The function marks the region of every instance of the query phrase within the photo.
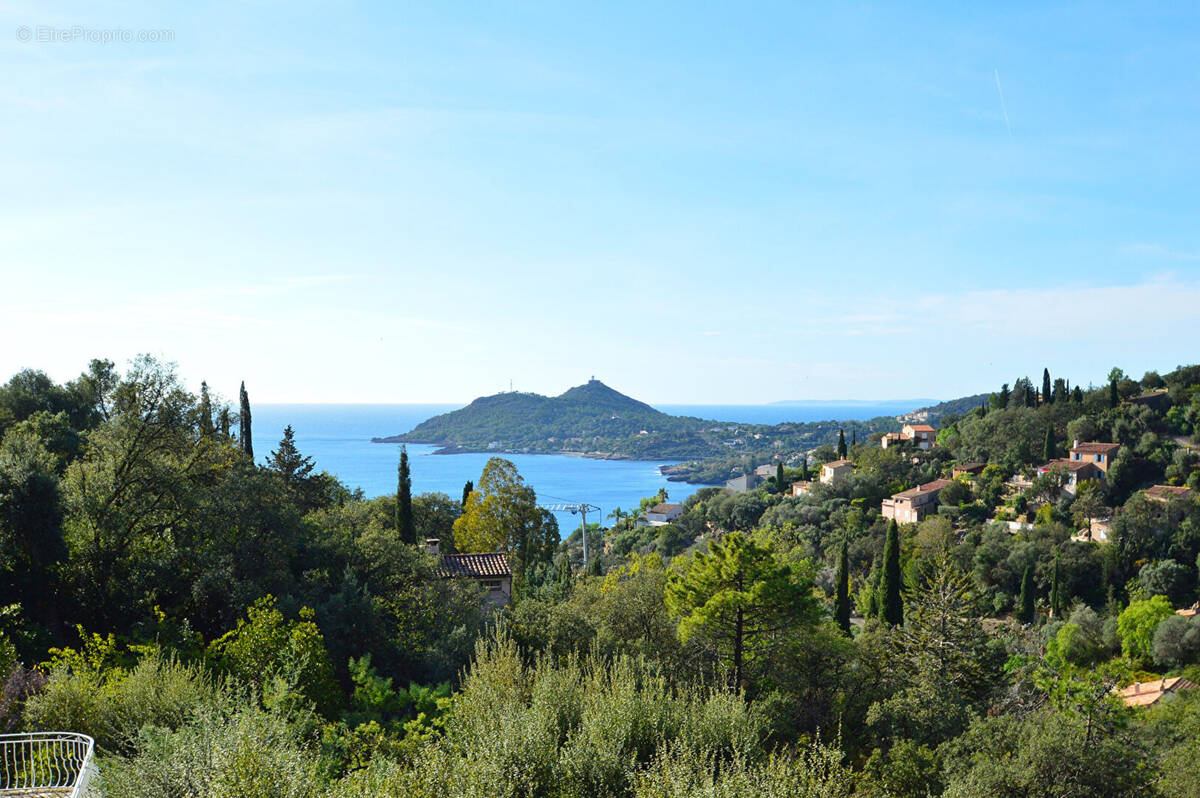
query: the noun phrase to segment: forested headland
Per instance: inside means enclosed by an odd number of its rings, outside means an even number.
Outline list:
[[[589,566],[583,569],[580,529],[564,537],[510,462],[495,457],[460,495],[412,495],[408,458],[398,461],[396,494],[367,500],[298,451],[290,429],[269,454],[250,450],[252,378],[229,403],[205,386],[189,392],[171,366],[144,356],[123,369],[99,359],[66,384],[29,369],[0,385],[0,729],[73,730],[96,737],[106,796],[656,796],[1200,796],[1200,689],[1200,616],[1186,613],[1200,596],[1200,366],[1134,379],[1115,368],[1104,385],[1085,389],[1043,371],[1041,385],[1022,377],[966,412],[942,415],[934,447],[888,446],[864,435],[813,452],[745,494],[708,487],[687,498],[671,524],[643,525],[643,510],[670,500],[666,492],[612,513],[588,532]],[[497,609],[474,581],[446,577],[424,539],[438,538],[443,552],[506,552],[513,577],[513,601]],[[1105,477],[1067,486],[1063,471],[1038,467],[1067,458],[1076,441],[1114,444]],[[880,514],[885,498],[944,478],[937,508],[917,523],[897,524]],[[1116,690],[1181,678],[1152,706],[1128,706]],[[854,471],[826,485],[809,472],[844,453]]]
[[[442,445],[444,452],[547,453],[572,453],[607,459],[685,459],[701,461],[670,471],[674,479],[701,482],[723,481],[747,463],[765,461],[778,451],[792,451],[834,443],[840,430],[865,439],[869,434],[900,429],[895,418],[884,417],[863,421],[794,422],[772,425],[737,423],[666,414],[592,379],[553,398],[531,393],[508,392],[478,398],[466,407],[430,418],[407,433],[373,439],[380,443],[420,443]],[[736,464],[723,469],[721,461],[736,460]]]

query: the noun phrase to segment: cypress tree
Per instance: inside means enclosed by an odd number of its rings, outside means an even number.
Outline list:
[[[400,540],[406,543],[417,544],[415,524],[412,510],[411,487],[411,476],[406,448],[402,445],[398,470],[398,485],[395,524]]]
[[[1001,409],[1005,409],[1008,407],[1010,399],[1010,391],[1009,386],[1006,382],[1002,386],[998,396],[998,407]]]
[[[251,410],[247,392],[243,381],[240,386],[239,396],[240,402],[240,414],[239,419],[240,425],[239,438],[243,452],[252,462],[254,457],[252,439]]]
[[[857,438],[856,429],[852,429],[851,448],[857,444]]]
[[[1109,386],[1109,403],[1110,407],[1116,407],[1119,403],[1119,397],[1117,385],[1117,379],[1111,378]]]
[[[599,576],[603,575],[601,560],[600,556],[591,556],[589,563],[589,575],[594,576]]]
[[[848,556],[848,541],[843,539],[840,551],[836,580],[836,591],[834,613],[835,620],[844,633],[850,634],[850,606]]]
[[[890,625],[897,626],[903,624],[902,576],[900,557],[900,544],[898,526],[893,518],[889,525],[883,556],[880,616],[882,620]]]
[[[844,434],[844,430],[839,429],[839,433],[837,447],[837,452],[839,459],[846,459],[847,455],[847,446]]]
[[[470,495],[473,491],[473,480],[467,480],[464,484],[461,503],[463,508],[465,509]]]
[[[782,462],[777,464],[776,475],[776,482],[777,490],[782,494],[785,490],[786,487],[785,482],[784,467]]]
[[[202,436],[211,438],[214,434],[211,399],[208,388],[207,383],[202,381],[201,386],[199,406],[199,428]]]
[[[869,589],[867,607],[867,617],[878,619],[881,618],[880,608],[881,610],[880,594],[882,583],[882,569],[880,559],[877,555],[873,561],[871,570],[868,579]]]
[[[1051,423],[1047,428],[1044,444],[1043,457],[1044,461],[1048,462],[1054,459],[1055,449],[1055,442],[1053,432],[1053,426]]]
[[[1063,609],[1063,599],[1059,571],[1059,555],[1057,550],[1055,552],[1052,569],[1051,581],[1050,602],[1051,613],[1053,618],[1057,619],[1061,616]]]
[[[1044,368],[1042,387],[1042,399],[1045,404],[1049,404],[1053,402],[1052,387],[1050,375],[1048,368]]]
[[[1024,572],[1021,583],[1018,611],[1018,620],[1026,624],[1030,623],[1034,620],[1035,602],[1033,580],[1033,565],[1028,565]]]
[[[810,477],[807,454],[803,454],[802,457],[801,467],[800,469],[801,475],[800,477],[802,481],[809,481]]]
[[[1072,400],[1077,404],[1082,404],[1083,398],[1083,394],[1081,388],[1077,385],[1073,388],[1072,396]]]
[[[229,407],[226,405],[221,407],[218,413],[218,419],[217,426],[222,437],[228,439],[230,432],[232,422]]]

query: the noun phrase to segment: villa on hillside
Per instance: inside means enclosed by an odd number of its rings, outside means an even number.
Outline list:
[[[637,521],[637,526],[663,526],[671,523],[680,517],[683,511],[683,505],[676,503],[660,503],[647,509]]]
[[[1102,471],[1107,473],[1111,461],[1120,447],[1118,443],[1082,442],[1075,440],[1070,451],[1070,460],[1075,461],[1095,464]]]
[[[1165,503],[1176,498],[1188,498],[1193,492],[1189,487],[1183,486],[1155,485],[1145,490],[1145,494],[1148,499]]]
[[[893,495],[890,499],[882,500],[881,514],[886,518],[893,519],[898,523],[917,523],[937,508],[940,490],[951,484],[952,480],[940,479]]]
[[[961,476],[976,476],[981,474],[986,467],[986,463],[972,462],[958,465],[953,467],[952,474],[954,478]]]
[[[1116,691],[1128,707],[1143,707],[1155,705],[1165,700],[1173,699],[1182,691],[1195,688],[1195,684],[1181,677],[1174,677],[1148,682],[1137,682]]]
[[[920,449],[927,450],[936,444],[936,430],[928,424],[910,424],[904,424],[900,433],[887,433],[880,439],[881,447],[885,449],[892,445],[903,443],[911,443]]]
[[[813,483],[810,481],[803,481],[799,480],[791,483],[791,496],[796,497],[806,495],[811,492]]]
[[[502,607],[508,604],[512,595],[512,571],[506,554],[502,552],[487,552],[485,553],[453,554],[440,555],[438,575],[442,578],[471,579],[487,590],[485,602]],[[440,548],[440,539],[426,539],[426,550],[439,556]]]
[[[1065,493],[1072,496],[1076,495],[1079,483],[1088,480],[1104,480],[1106,476],[1106,471],[1100,468],[1099,464],[1094,462],[1072,459],[1057,459],[1037,467],[1037,476],[1041,477],[1054,472],[1062,472],[1065,479],[1063,489]]]
[[[832,484],[853,472],[853,464],[850,460],[842,459],[841,459],[822,464],[819,480],[825,484]]]
[[[777,465],[773,463],[760,465],[754,469],[754,473],[765,480],[776,475]]]
[[[725,487],[735,493],[745,493],[756,488],[764,480],[755,473],[751,473],[726,481]]]

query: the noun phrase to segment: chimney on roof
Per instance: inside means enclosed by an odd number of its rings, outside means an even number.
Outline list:
[[[425,538],[425,547],[427,552],[435,556],[440,556],[440,538]]]
[[[1074,439],[1072,448],[1078,448],[1079,446],[1079,441],[1078,439]]]

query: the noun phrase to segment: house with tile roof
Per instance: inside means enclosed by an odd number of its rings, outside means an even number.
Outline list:
[[[940,490],[951,484],[952,480],[946,479],[939,479],[893,495],[882,502],[881,513],[886,518],[893,519],[898,523],[917,523],[937,509]]]
[[[1137,682],[1116,691],[1128,707],[1147,707],[1175,697],[1182,691],[1195,688],[1195,684],[1181,677],[1173,677],[1149,682]]]
[[[956,478],[960,476],[975,476],[981,474],[986,467],[986,463],[976,462],[970,462],[954,466],[952,472],[952,476]]]
[[[853,472],[853,463],[849,460],[843,459],[833,461],[822,464],[819,481],[825,484],[832,484]]]
[[[900,432],[886,433],[880,439],[880,446],[885,449],[893,445],[910,443],[920,449],[926,450],[934,446],[936,442],[936,430],[928,424],[904,424]]]
[[[487,602],[500,606],[506,606],[512,598],[512,573],[507,554],[500,552],[485,552],[483,553],[449,554],[440,555],[438,574],[441,578],[470,579],[474,580],[487,591],[485,598]],[[438,540],[430,539],[426,545],[433,553],[437,553]]]
[[[647,509],[638,521],[638,526],[663,526],[671,523],[678,519],[683,513],[683,505],[676,503],[660,503]]]
[[[1145,490],[1146,497],[1152,500],[1166,503],[1175,498],[1186,498],[1192,495],[1192,491],[1189,487],[1183,486],[1155,485]]]
[[[1070,451],[1069,459],[1078,462],[1094,463],[1100,470],[1106,473],[1121,444],[1096,442],[1081,442],[1076,440]]]
[[[756,474],[752,473],[728,480],[725,484],[725,487],[734,493],[745,493],[758,487],[758,486],[764,480]]]
[[[1057,459],[1037,467],[1037,476],[1041,477],[1054,472],[1061,472],[1064,478],[1063,490],[1067,495],[1076,496],[1079,483],[1089,480],[1105,480],[1106,473],[1098,464],[1088,461],[1069,459]]]

